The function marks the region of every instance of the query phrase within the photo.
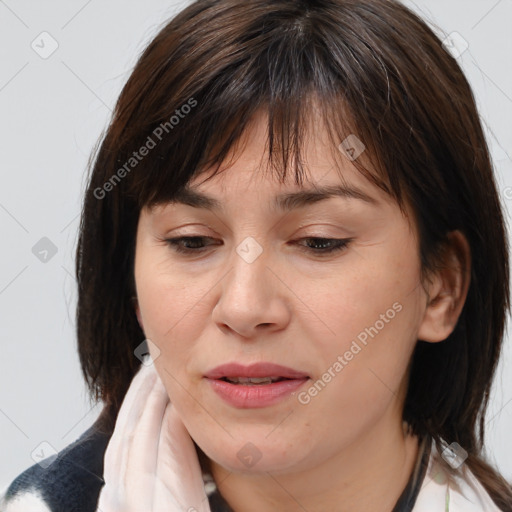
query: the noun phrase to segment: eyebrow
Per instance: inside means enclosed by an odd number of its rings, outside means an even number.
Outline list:
[[[357,199],[373,205],[377,205],[378,201],[361,190],[352,186],[342,185],[329,185],[296,192],[282,194],[275,197],[272,205],[275,209],[283,211],[288,211],[301,208],[333,197],[340,197],[346,199]],[[169,201],[172,203],[178,203],[190,206],[196,208],[202,208],[210,210],[222,210],[222,206],[221,201],[197,191],[189,187],[184,187]]]

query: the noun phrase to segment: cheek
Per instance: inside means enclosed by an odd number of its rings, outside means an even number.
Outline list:
[[[199,317],[203,311],[200,300],[201,296],[196,288],[186,283],[175,274],[171,274],[165,267],[141,251],[137,256],[135,268],[135,275],[139,308],[143,323],[145,336],[158,348],[157,358],[152,354],[158,372],[162,378],[170,396],[177,391],[173,389],[175,384],[173,377],[181,381],[181,371],[188,366],[194,344],[193,340],[198,340],[202,322]]]
[[[317,319],[322,321],[309,324],[317,327],[317,333],[324,332],[318,341],[321,347],[338,351],[347,350],[353,340],[358,339],[364,343],[375,336],[392,344],[409,343],[414,331],[414,326],[420,318],[418,305],[421,301],[421,288],[419,278],[419,266],[414,251],[409,250],[402,255],[383,246],[382,249],[367,257],[361,257],[327,279],[322,287],[316,282],[304,283],[308,286],[299,293],[307,298],[312,310],[317,313]]]
[[[312,361],[322,361],[317,367],[316,379],[320,381],[312,392],[314,396],[322,394],[324,398],[317,402],[340,404],[336,410],[343,416],[347,411],[368,411],[364,414],[371,415],[384,408],[398,393],[417,339],[417,332],[420,323],[423,300],[422,289],[419,283],[419,270],[413,250],[402,255],[390,251],[388,257],[384,251],[373,262],[366,259],[360,269],[353,267],[354,272],[340,275],[338,286],[322,295],[310,296],[322,314],[322,319],[329,328],[326,336],[316,336],[317,344],[309,355]],[[304,401],[314,397],[305,396]]]
[[[184,418],[202,417],[204,411],[200,406],[201,401],[197,395],[196,387],[201,379],[197,370],[198,360],[215,360],[219,355],[204,336],[211,321],[211,312],[214,305],[216,277],[197,272],[195,276],[188,272],[179,272],[175,269],[171,270],[166,262],[156,260],[153,255],[141,251],[135,265],[135,273],[139,305],[143,319],[145,335],[159,348],[158,357],[153,357],[156,369],[162,380],[170,398]]]
[[[203,303],[207,299],[208,283],[206,278],[197,282],[188,275],[169,268],[168,262],[157,258],[148,250],[141,249],[137,255],[135,266],[135,276],[138,300],[147,335],[151,335],[157,339],[167,339],[184,326],[194,324],[190,319],[192,317],[196,318],[206,312]]]

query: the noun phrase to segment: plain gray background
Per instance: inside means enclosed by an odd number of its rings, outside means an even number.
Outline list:
[[[140,51],[166,19],[189,2],[98,0],[58,0],[42,2],[25,0],[0,0],[0,218],[1,240],[0,263],[0,341],[2,352],[0,367],[0,489],[37,459],[37,454],[51,455],[52,447],[58,451],[76,439],[97,417],[99,410],[88,399],[81,376],[75,344],[74,321],[76,298],[74,271],[74,254],[86,165],[91,149],[107,124],[113,105]],[[512,204],[512,31],[512,0],[421,0],[404,2],[437,26],[444,37],[455,32],[456,48],[466,49],[459,59],[475,91],[497,169],[499,185],[509,212]],[[508,479],[512,478],[512,348],[508,338],[487,418],[487,444],[489,455]],[[54,45],[59,47],[48,56]]]

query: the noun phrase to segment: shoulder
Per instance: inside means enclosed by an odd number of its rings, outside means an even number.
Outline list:
[[[428,468],[420,491],[413,510],[415,512],[431,512],[435,510],[450,512],[501,512],[482,485],[468,467],[462,463],[455,470],[451,470],[437,449],[434,443],[432,443],[431,452]]]
[[[30,467],[16,477],[6,490],[4,497],[0,496],[0,508],[2,512],[94,512],[103,482],[103,456],[112,433],[102,429],[100,418],[79,437],[76,441],[69,445],[52,458],[48,458]]]

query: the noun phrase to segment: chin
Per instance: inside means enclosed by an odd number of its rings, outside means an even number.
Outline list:
[[[219,459],[211,458],[218,464],[227,470],[234,473],[254,474],[254,475],[270,473],[284,473],[289,472],[292,468],[297,470],[295,461],[288,459],[284,460],[282,456],[273,456],[268,454],[256,455],[251,462],[249,454],[251,450],[247,450],[243,457],[245,459],[242,463],[235,452],[232,457],[228,457],[225,453],[219,455]]]
[[[307,457],[307,453],[298,453],[290,450],[283,441],[276,436],[273,443],[268,438],[268,430],[265,434],[251,435],[247,433],[234,439],[225,440],[214,447],[210,442],[198,444],[207,456],[216,463],[231,472],[253,474],[270,472],[275,473],[294,471],[298,470]]]

